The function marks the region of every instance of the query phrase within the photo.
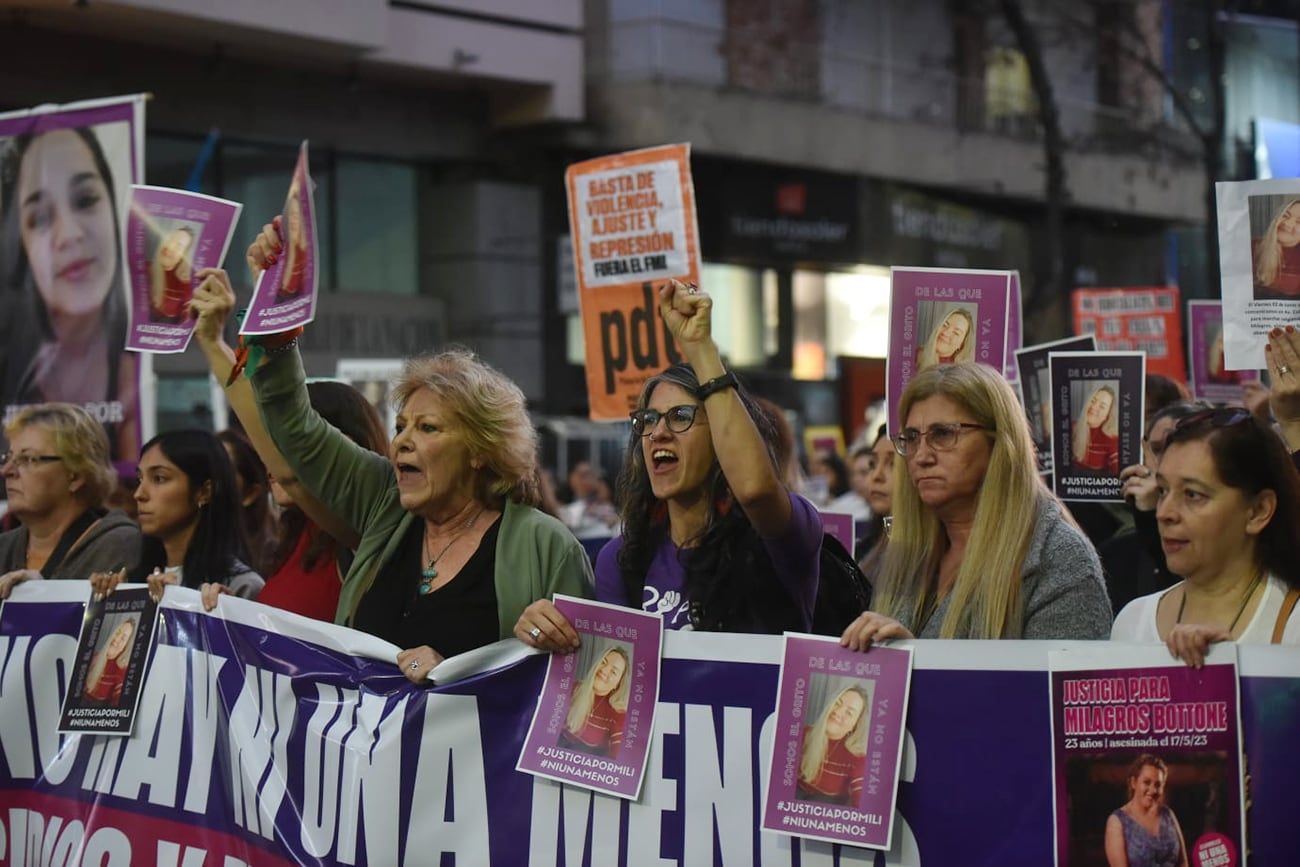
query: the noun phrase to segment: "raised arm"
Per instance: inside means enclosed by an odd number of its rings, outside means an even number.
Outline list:
[[[767,446],[735,389],[728,387],[713,391],[704,400],[712,442],[721,467],[737,503],[760,534],[768,537],[780,534],[789,524],[792,512],[789,496],[771,460]],[[703,387],[727,373],[711,333],[711,298],[705,293],[674,280],[659,289],[660,311],[678,345]]]
[[[269,472],[293,497],[295,503],[318,526],[334,539],[350,548],[355,548],[361,538],[357,529],[330,510],[304,486],[296,483],[294,472],[275,444],[263,423],[249,379],[243,376],[229,382],[235,362],[234,351],[224,339],[225,324],[236,303],[236,297],[225,270],[208,268],[198,272],[200,283],[196,288],[189,308],[196,321],[194,336],[214,376],[222,386],[229,406],[239,419],[246,435]]]

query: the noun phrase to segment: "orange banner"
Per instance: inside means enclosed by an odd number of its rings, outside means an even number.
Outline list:
[[[1131,288],[1098,288],[1076,289],[1072,294],[1073,324],[1076,335],[1095,335],[1097,352],[1122,351],[1144,351],[1146,355],[1146,372],[1165,375],[1179,382],[1186,382],[1179,290],[1175,287],[1135,287]]]
[[[682,358],[658,314],[656,289],[670,278],[699,282],[699,248],[693,184],[689,164],[689,145],[677,144],[607,156],[572,165],[565,171],[575,266],[584,329],[590,417],[596,420],[626,420],[646,379]]]

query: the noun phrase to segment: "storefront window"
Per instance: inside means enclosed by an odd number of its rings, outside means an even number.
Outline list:
[[[872,266],[860,266],[849,272],[816,272],[795,270],[793,281],[795,318],[794,333],[794,378],[809,380],[837,378],[836,359],[839,355],[882,358],[887,354],[890,275],[889,269]]]

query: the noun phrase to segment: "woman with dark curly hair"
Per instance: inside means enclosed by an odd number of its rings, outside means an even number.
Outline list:
[[[771,450],[773,437],[763,414],[758,411],[733,374],[726,371],[711,335],[711,298],[696,289],[674,281],[659,289],[660,311],[688,363],[677,364],[646,382],[632,415],[632,434],[620,479],[623,531],[602,549],[596,563],[596,596],[600,600],[661,613],[668,628],[774,633],[809,630],[817,591],[822,530],[820,517],[810,502],[785,488]],[[543,600],[525,610],[517,635],[536,627],[543,632],[536,645],[553,650],[567,649],[564,617]]]

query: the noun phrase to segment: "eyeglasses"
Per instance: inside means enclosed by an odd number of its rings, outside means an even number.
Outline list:
[[[661,418],[665,420],[669,431],[676,433],[683,433],[692,427],[700,408],[699,404],[677,405],[663,412],[651,409],[634,410],[630,415],[633,432],[637,435],[643,437],[650,435],[656,428]]]
[[[62,456],[52,455],[41,455],[26,453],[15,454],[11,452],[0,453],[0,466],[12,464],[17,470],[22,471],[34,465],[53,462],[62,460]]]
[[[961,435],[969,430],[989,430],[984,426],[971,423],[932,424],[929,429],[924,432],[908,427],[891,439],[898,454],[905,457],[914,453],[923,439],[934,451],[947,451],[956,447]]]

